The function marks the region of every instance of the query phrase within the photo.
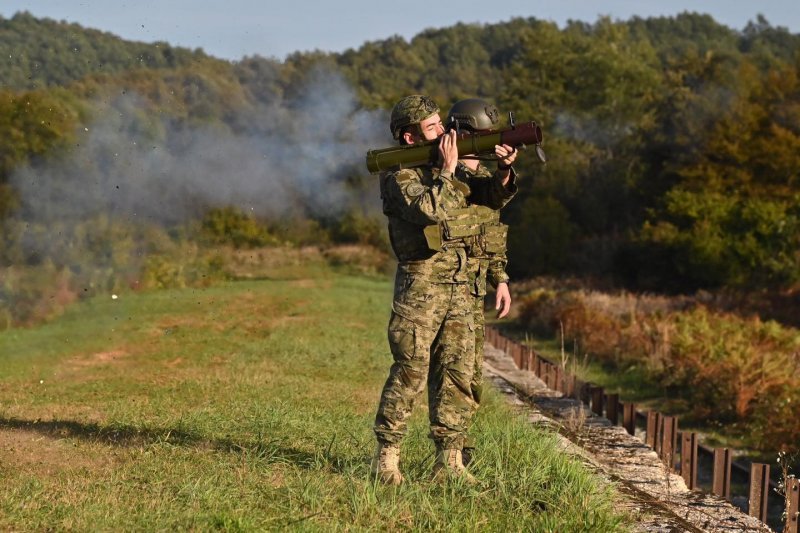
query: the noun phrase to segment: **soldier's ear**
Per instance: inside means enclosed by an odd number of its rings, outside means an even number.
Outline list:
[[[405,131],[402,135],[402,139],[404,140],[405,144],[410,145],[415,144],[416,140],[416,139],[413,133],[409,131]]]

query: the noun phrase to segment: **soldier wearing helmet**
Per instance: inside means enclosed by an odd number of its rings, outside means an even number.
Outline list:
[[[469,263],[470,290],[473,297],[473,318],[475,325],[475,350],[473,376],[470,386],[473,396],[473,417],[480,404],[482,393],[482,370],[484,346],[484,300],[487,293],[487,279],[496,289],[495,307],[498,311],[498,318],[506,316],[510,309],[511,298],[508,286],[509,278],[505,270],[507,263],[506,249],[507,245],[507,226],[500,223],[499,211],[494,210],[479,239],[468,248]],[[456,102],[449,111],[446,122],[457,129],[475,132],[497,129],[499,122],[499,112],[496,106],[478,98],[472,98]],[[476,159],[461,159],[457,165],[456,178],[466,182],[482,179],[491,179],[493,173]],[[517,177],[510,165],[517,156],[510,146],[496,148],[496,155],[500,158],[502,153],[511,152],[505,160],[498,164],[498,173],[508,174],[512,185]],[[474,452],[474,441],[467,436],[461,456],[465,465],[470,463]]]
[[[470,292],[467,248],[470,241],[451,229],[471,224],[475,217],[466,200],[473,195],[494,209],[501,207],[510,195],[501,180],[482,180],[473,187],[470,181],[455,179],[458,157],[454,131],[445,134],[437,105],[426,95],[412,95],[399,100],[391,112],[390,131],[399,144],[414,144],[439,139],[439,160],[437,164],[385,172],[379,177],[384,214],[388,217],[390,241],[398,262],[388,337],[393,363],[382,392],[374,427],[378,445],[372,465],[373,473],[385,484],[398,484],[404,481],[399,469],[399,448],[416,398],[428,384],[430,434],[438,451],[434,472],[437,477],[455,475],[473,483],[474,479],[464,468],[461,455],[468,424],[475,407],[470,385],[473,373],[475,348],[474,299]]]
[[[438,118],[439,108],[432,99],[423,95],[413,95],[402,99],[394,106],[391,113],[390,128],[393,138],[403,144],[413,144],[409,136],[420,136],[422,132],[422,122],[426,121],[425,126],[428,131],[436,131],[435,135],[421,136],[426,140],[433,140],[441,135],[444,130],[441,124],[441,120],[437,121],[427,120],[435,116]]]

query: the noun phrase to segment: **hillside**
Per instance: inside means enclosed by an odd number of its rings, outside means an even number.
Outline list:
[[[25,90],[65,85],[91,74],[113,74],[135,69],[171,69],[213,60],[199,49],[192,51],[184,48],[174,47],[165,42],[143,43],[123,40],[113,34],[83,27],[78,24],[37,18],[26,12],[19,12],[9,19],[0,16],[0,57],[4,58],[0,66],[0,89]]]
[[[179,162],[196,159],[194,141],[215,136],[220,176],[237,176],[245,151],[252,155],[243,167],[253,176],[271,173],[289,193],[292,216],[321,229],[322,238],[339,238],[342,217],[365,218],[380,226],[373,177],[367,176],[362,161],[364,150],[389,143],[384,115],[394,100],[410,92],[430,93],[444,109],[460,97],[482,96],[543,125],[550,164],[542,168],[533,157],[520,158],[521,192],[503,214],[513,227],[527,228],[510,234],[510,270],[515,278],[563,272],[640,290],[691,292],[699,289],[788,290],[800,283],[800,208],[797,170],[800,166],[800,87],[797,53],[800,37],[759,18],[739,33],[706,16],[686,12],[678,17],[569,24],[564,28],[536,19],[428,30],[408,41],[398,38],[372,42],[340,54],[296,53],[282,63],[254,56],[233,64],[167,45],[124,42],[104,33],[21,14],[2,22],[1,48],[13,58],[0,67],[0,79],[9,80],[0,95],[0,135],[9,141],[0,148],[0,218],[35,218],[19,182],[26,171],[44,176],[45,187],[62,180],[70,158],[100,158],[82,153],[80,138],[97,122],[122,134],[105,140],[107,153],[126,145],[147,143],[169,158],[146,170],[140,183],[165,182],[158,169],[182,180]],[[196,208],[180,208],[198,219],[197,206],[246,208],[268,225],[285,218],[286,213],[250,205],[259,192],[245,179],[233,180],[226,191],[196,189],[216,176],[183,185]],[[106,165],[106,174],[127,174],[130,166]],[[20,254],[0,251],[4,265]],[[300,152],[306,165],[288,164]],[[134,161],[150,156],[143,152],[129,155]],[[87,189],[98,177],[74,187]]]

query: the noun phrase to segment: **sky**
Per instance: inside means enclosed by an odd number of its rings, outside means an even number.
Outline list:
[[[18,11],[27,10],[36,16],[79,23],[84,26],[111,32],[126,39],[146,42],[165,41],[173,45],[202,49],[212,56],[232,60],[254,55],[284,59],[286,55],[296,51],[322,50],[338,52],[358,47],[365,42],[384,39],[396,35],[409,39],[425,29],[447,27],[459,22],[472,23],[495,23],[518,17],[532,17],[557,22],[561,27],[569,20],[595,22],[600,15],[623,20],[633,17],[672,16],[687,11],[710,14],[716,21],[738,30],[762,13],[773,26],[781,26],[800,34],[800,10],[796,0],[693,0],[561,0],[554,2],[523,0],[506,0],[499,3],[483,0],[462,0],[458,2],[351,0],[315,0],[297,1],[253,0],[228,0],[221,2],[184,0],[0,0],[0,14],[7,19]]]

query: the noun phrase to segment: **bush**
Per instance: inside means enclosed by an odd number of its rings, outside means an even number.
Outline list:
[[[300,217],[284,219],[270,224],[270,229],[272,233],[279,237],[280,241],[301,247],[326,245],[330,243],[331,239],[329,231],[322,226],[319,221]]]
[[[762,321],[757,317],[745,318],[729,313],[710,310],[697,299],[638,296],[628,293],[613,295],[583,290],[558,290],[546,287],[533,289],[521,298],[519,319],[523,325],[539,333],[554,334],[563,325],[565,338],[574,340],[594,359],[617,371],[625,371],[633,367],[641,369],[649,382],[641,385],[665,387],[684,409],[680,414],[690,421],[729,423],[752,446],[763,451],[774,451],[782,444],[797,446],[800,427],[800,333],[795,329],[782,326],[773,321]]]
[[[47,225],[14,220],[7,221],[2,225],[3,238],[0,244],[0,283],[0,326],[29,325],[47,320],[59,314],[73,301],[99,294],[118,293],[130,289],[176,287],[205,285],[224,277],[224,261],[216,252],[208,251],[187,240],[182,231],[176,229],[171,236],[165,229],[156,226],[134,225],[99,216],[79,223],[57,222]]]
[[[204,216],[201,222],[202,233],[209,242],[216,244],[229,244],[237,248],[252,248],[278,244],[278,240],[261,224],[252,216],[248,215],[233,207],[226,207],[211,210]]]
[[[226,279],[225,268],[225,263],[221,256],[217,254],[204,253],[196,245],[184,244],[181,254],[165,255],[154,255],[147,257],[141,272],[140,283],[141,288],[150,289],[183,288],[191,286],[207,286],[215,281]]]
[[[389,253],[389,240],[386,219],[383,215],[377,216],[370,216],[357,211],[349,211],[343,215],[332,225],[331,237],[336,243],[356,244],[368,246]]]
[[[48,261],[39,266],[26,268],[12,267],[0,269],[0,329],[7,329],[15,325],[29,325],[49,319],[61,313],[66,307],[77,299],[78,295],[72,284],[72,275],[68,269],[55,267],[52,262]]]
[[[358,274],[377,275],[387,275],[391,273],[396,263],[387,253],[383,251],[370,246],[358,245],[343,245],[328,248],[323,251],[323,255],[331,266],[344,268],[351,272]]]
[[[800,215],[796,202],[739,197],[717,193],[695,193],[673,189],[666,197],[665,213],[662,220],[654,224],[645,224],[639,235],[637,245],[626,251],[637,262],[638,268],[626,268],[629,273],[641,270],[650,273],[649,285],[654,287],[667,285],[674,290],[694,290],[704,287],[728,287],[749,288],[786,287],[800,281]]]

